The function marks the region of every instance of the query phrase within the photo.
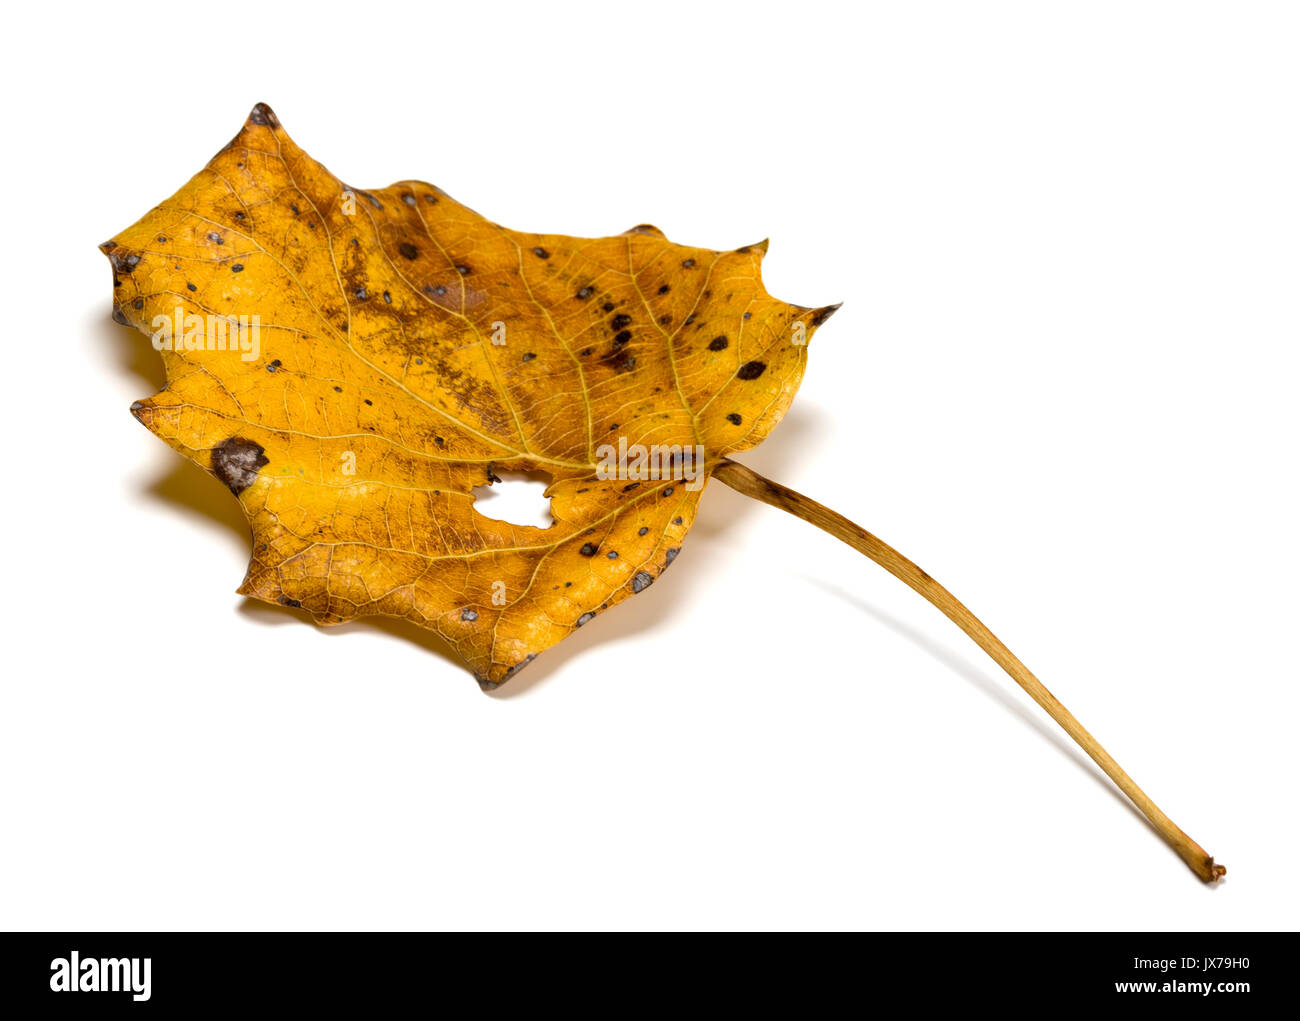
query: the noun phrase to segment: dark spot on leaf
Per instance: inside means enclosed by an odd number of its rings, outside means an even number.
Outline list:
[[[715,352],[725,350],[728,346],[729,342],[727,336],[719,336],[712,339],[708,345],[708,349]]]
[[[109,255],[111,265],[116,273],[130,274],[140,262],[140,256],[136,254],[123,255],[117,252],[114,252]]]
[[[648,527],[642,526],[638,531],[638,535],[643,536],[647,534],[649,530]]]
[[[726,417],[728,421],[734,425],[738,426],[742,424],[742,417],[737,413],[733,412],[728,414]]]
[[[630,353],[620,352],[617,348],[601,360],[601,364],[611,368],[618,372],[628,372],[635,368],[638,360]],[[616,345],[622,343],[619,338],[615,338]]]
[[[620,346],[627,343],[631,339],[632,335],[630,331],[626,330],[623,330],[614,337],[613,342],[615,346]]]
[[[609,560],[618,559],[619,555],[617,551],[609,551],[606,555]]]
[[[533,254],[540,259],[547,259],[550,257],[550,253],[545,249],[540,246],[533,248]]]
[[[665,567],[672,564],[672,563],[680,552],[680,548],[671,548],[666,551],[666,560]]]
[[[462,611],[461,616],[462,621],[472,622],[478,619],[478,613],[472,609],[467,608]]]
[[[232,265],[231,269],[233,273],[238,273],[244,271],[244,266],[239,263]]]
[[[589,611],[582,614],[575,623],[575,626],[580,627],[594,618],[595,614],[594,612]]]
[[[455,267],[456,271],[463,276],[470,274],[471,270],[467,265],[461,264],[456,264]]]
[[[391,296],[389,292],[385,290],[382,294],[383,300],[388,304],[392,304]]]
[[[695,261],[692,257],[687,259],[683,260],[681,264],[683,268],[691,268],[695,265]]]
[[[585,543],[579,551],[581,556],[588,557],[594,556],[598,549],[597,544]]]
[[[415,245],[408,242],[401,242],[398,247],[399,253],[408,260],[415,260],[419,254],[419,250]]]
[[[196,286],[192,283],[187,283],[187,289],[192,292],[194,292],[197,290]]]
[[[630,315],[621,313],[611,318],[609,326],[615,331],[619,331],[623,329],[632,321]]]
[[[589,286],[584,286],[576,292],[575,296],[577,299],[584,300],[590,297],[593,292],[593,288]]]
[[[766,363],[756,360],[744,363],[738,370],[736,374],[737,378],[747,381],[756,379],[763,374],[767,367]]]
[[[232,436],[216,446],[212,451],[211,460],[213,473],[237,496],[255,481],[260,468],[269,463],[260,444],[243,437]]]
[[[273,127],[278,126],[278,121],[271,108],[264,103],[259,102],[252,109],[247,120],[252,124],[260,126],[268,126]]]
[[[535,359],[536,357],[535,353],[531,352],[527,352],[522,357],[522,361],[526,363],[531,361]]]
[[[634,577],[632,581],[632,588],[634,593],[639,593],[652,584],[654,579],[648,572],[640,571]]]
[[[658,290],[658,294],[661,295],[668,293],[671,289],[669,284],[665,284],[660,286]]]

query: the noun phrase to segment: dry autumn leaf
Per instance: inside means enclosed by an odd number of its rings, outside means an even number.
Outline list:
[[[765,244],[721,252],[675,245],[649,225],[603,240],[519,233],[490,222],[431,185],[409,180],[375,192],[350,189],[295,145],[266,106],[257,106],[238,136],[178,193],[104,247],[114,266],[117,317],[150,333],[183,317],[259,318],[257,351],[213,350],[205,331],[164,351],[166,390],[132,408],[147,428],[226,483],[241,501],[253,529],[254,553],[241,593],[304,609],[326,624],[370,614],[401,616],[438,632],[490,688],[613,604],[649,586],[674,559],[694,518],[708,464],[760,442],[788,408],[803,372],[807,349],[790,338],[810,335],[832,310],[800,308],[768,296],[758,275]],[[516,526],[477,513],[472,490],[488,482],[494,470],[547,471],[553,527]],[[597,478],[601,447],[621,441],[631,448],[706,452],[698,480]]]
[[[175,195],[102,247],[114,267],[114,317],[151,335],[165,362],[167,386],[131,410],[156,435],[223,481],[240,500],[252,528],[253,554],[241,594],[307,610],[324,625],[375,613],[402,617],[436,631],[462,656],[484,688],[493,688],[597,614],[651,585],[678,555],[709,476],[810,521],[865,553],[930,600],[969,634],[1079,742],[1204,880],[1224,871],[1174,825],[1000,641],[931,577],[859,526],[729,459],[764,439],[789,407],[802,376],[810,337],[838,306],[809,309],[769,297],[759,276],[766,243],[723,252],[676,245],[648,224],[600,240],[516,232],[487,220],[431,185],[408,180],[374,192],[350,188],[293,144],[268,106],[257,105],[239,134]],[[501,470],[546,472],[553,525],[543,529],[495,520],[475,511],[473,492]]]

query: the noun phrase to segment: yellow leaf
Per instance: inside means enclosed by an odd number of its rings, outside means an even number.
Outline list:
[[[269,108],[259,103],[238,135],[177,193],[103,247],[114,268],[114,316],[150,334],[165,360],[167,387],[131,410],[153,433],[222,480],[241,502],[252,528],[253,555],[240,592],[273,603],[303,607],[325,625],[376,613],[404,618],[440,633],[489,689],[601,612],[653,583],[680,551],[712,466],[762,440],[787,410],[803,374],[807,340],[834,309],[796,307],[768,296],[759,277],[766,242],[726,252],[676,245],[648,224],[601,240],[516,232],[489,221],[431,185],[411,180],[373,191],[349,188],[294,144]],[[493,470],[546,471],[553,525],[545,529],[498,521],[475,511],[472,489],[493,479]]]

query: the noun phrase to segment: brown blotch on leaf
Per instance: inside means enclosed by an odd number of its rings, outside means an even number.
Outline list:
[[[213,448],[211,456],[212,472],[237,496],[250,486],[256,479],[260,468],[269,463],[262,446],[254,441],[240,436],[232,436]]]
[[[762,361],[754,360],[745,363],[738,369],[736,375],[738,379],[747,381],[756,379],[764,373],[768,365]]]
[[[626,343],[626,339],[615,338],[616,349],[600,360],[600,364],[621,373],[630,372],[637,364],[637,358],[629,352],[624,352],[617,346]]]
[[[109,256],[110,262],[115,273],[130,274],[141,261],[139,254],[110,251]]]
[[[267,104],[259,102],[252,109],[248,117],[248,122],[255,125],[262,126],[276,127],[280,125],[275,114]]]

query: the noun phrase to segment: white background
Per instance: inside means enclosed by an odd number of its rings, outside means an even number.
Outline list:
[[[1262,4],[525,4],[271,4],[230,9],[156,4],[15,7],[6,13],[4,532],[5,667],[0,702],[0,924],[7,928],[514,927],[1248,929],[1296,927],[1297,499],[1296,467],[1300,241],[1299,33],[1293,6]],[[331,632],[234,595],[247,559],[246,526],[227,490],[141,429],[126,408],[162,384],[147,338],[110,322],[110,268],[95,247],[170,195],[233,135],[256,100],[270,102],[296,142],[360,188],[418,176],[512,227],[602,236],[648,220],[679,241],[725,249],[771,237],[764,278],[772,294],[807,305],[846,303],[813,341],[805,383],[786,422],[744,462],[854,517],[939,577],[1006,641],[1171,815],[1230,870],[1219,888],[1204,888],[1048,719],[939,613],[866,560],[811,527],[714,484],[672,573],[544,656],[493,697],[409,627],[357,622]]]

